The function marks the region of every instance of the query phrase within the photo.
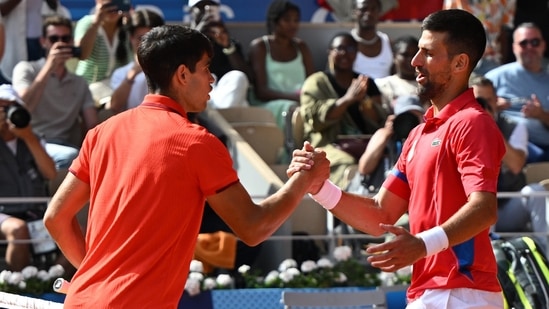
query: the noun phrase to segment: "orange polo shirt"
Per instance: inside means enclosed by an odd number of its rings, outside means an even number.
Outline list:
[[[229,153],[221,142],[202,127],[189,121],[183,108],[168,97],[157,95],[147,95],[141,105],[113,117],[93,129],[87,134],[78,158],[74,160],[70,170],[76,177],[90,185],[90,206],[86,239],[86,255],[72,281],[65,303],[64,308],[176,308],[186,282],[189,264],[193,255],[206,197],[238,181]]]

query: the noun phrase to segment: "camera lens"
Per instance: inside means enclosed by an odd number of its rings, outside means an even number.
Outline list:
[[[6,109],[7,118],[18,128],[22,128],[27,127],[31,119],[30,113],[23,107],[17,104],[13,104],[9,106]]]

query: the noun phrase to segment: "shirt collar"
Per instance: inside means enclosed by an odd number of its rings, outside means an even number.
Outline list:
[[[442,109],[435,117],[434,112],[434,106],[429,107],[429,108],[425,114],[425,124],[424,131],[427,130],[428,131],[440,127],[444,123],[451,117],[462,109],[467,105],[476,100],[472,88],[470,88],[451,101],[445,106]]]
[[[171,98],[163,95],[153,94],[147,94],[144,99],[143,103],[148,106],[155,106],[176,112],[187,119],[186,112],[183,107]]]

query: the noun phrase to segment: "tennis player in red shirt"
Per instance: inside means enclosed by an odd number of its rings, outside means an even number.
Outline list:
[[[419,50],[410,63],[416,68],[419,96],[424,100],[430,100],[432,105],[425,114],[425,122],[413,129],[406,141],[399,159],[377,195],[372,198],[345,193],[328,181],[313,197],[337,217],[360,231],[375,235],[390,233],[395,236],[392,240],[367,248],[369,263],[385,271],[393,271],[408,265],[413,265],[412,281],[407,294],[409,309],[424,308],[503,308],[503,298],[497,278],[497,269],[489,236],[489,229],[497,220],[497,178],[505,150],[501,134],[491,116],[485,112],[477,101],[468,85],[470,74],[483,54],[486,43],[485,31],[480,21],[468,12],[461,10],[442,10],[432,14],[423,21]],[[306,144],[302,151],[296,151],[288,172],[309,168],[308,164],[302,161],[312,148]],[[405,212],[409,213],[410,231],[393,225]]]

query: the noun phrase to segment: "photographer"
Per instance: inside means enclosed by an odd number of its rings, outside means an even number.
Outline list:
[[[66,61],[74,57],[72,29],[72,22],[64,17],[53,16],[44,20],[42,36],[40,41],[46,52],[46,57],[35,61],[23,61],[18,63],[14,69],[13,76],[13,86],[22,98],[25,106],[32,115],[31,123],[36,133],[47,140],[46,151],[55,161],[57,169],[67,168],[76,156],[84,133],[81,128],[80,117],[86,129],[94,127],[98,122],[97,112],[94,106],[92,97],[85,79],[68,71],[66,67]]]
[[[409,133],[414,127],[423,122],[423,117],[424,109],[418,97],[410,95],[405,95],[397,98],[394,104],[394,115],[390,115],[385,123],[385,126],[377,130],[370,140],[358,163],[358,170],[357,174],[351,182],[347,190],[351,192],[359,193],[363,194],[377,192],[385,179],[386,173],[391,170],[400,153],[402,145]]]
[[[47,195],[46,186],[46,179],[53,179],[56,175],[54,162],[48,155],[43,147],[43,143],[36,136],[28,123],[20,123],[16,126],[12,121],[17,119],[9,116],[6,111],[21,107],[22,102],[10,85],[5,84],[0,86],[0,197],[26,197],[37,196],[42,197]],[[5,260],[10,270],[18,272],[31,262],[31,251],[28,244],[19,244],[12,242],[19,240],[28,240],[30,236],[27,224],[23,219],[31,219],[28,217],[34,215],[32,205],[22,204],[14,204],[4,205],[0,204],[0,239],[9,241],[6,250]],[[41,219],[42,213],[40,217],[35,219]]]

